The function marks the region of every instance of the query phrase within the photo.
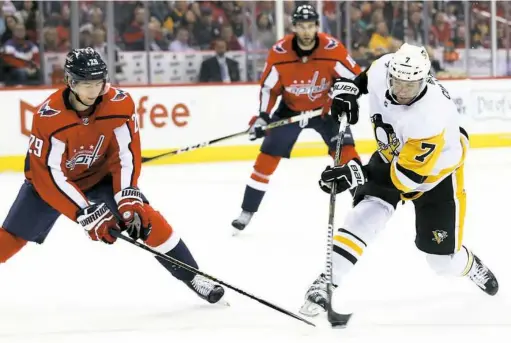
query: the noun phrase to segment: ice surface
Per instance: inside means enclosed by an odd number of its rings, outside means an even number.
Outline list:
[[[350,308],[356,310],[350,328],[331,331],[324,318],[313,319],[319,327],[312,328],[228,290],[226,298],[232,306],[224,307],[207,305],[167,273],[149,254],[123,242],[110,246],[88,240],[80,227],[64,218],[60,218],[44,245],[30,244],[0,269],[0,342],[179,342],[205,340],[209,342],[278,342],[315,342],[321,340],[336,342],[474,342],[478,341],[507,342],[511,339],[510,256],[511,226],[509,222],[511,185],[511,149],[471,150],[466,167],[466,183],[468,202],[464,242],[491,267],[499,279],[501,290],[496,297],[489,297],[466,279],[448,279],[437,276],[429,269],[422,254],[414,247],[414,220],[412,203],[400,207],[377,242],[368,249],[346,284]],[[247,291],[296,312],[302,303],[303,295],[324,264],[329,197],[317,188],[317,178],[330,159],[325,157],[282,161],[271,181],[270,188],[257,215],[241,235],[232,238],[230,222],[239,214],[245,183],[250,175],[253,162],[145,167],[141,179],[140,186],[155,208],[161,211],[190,248],[204,271]],[[23,174],[0,174],[0,220],[4,219],[23,179]],[[349,196],[345,194],[338,198],[336,221],[338,227],[350,206]]]

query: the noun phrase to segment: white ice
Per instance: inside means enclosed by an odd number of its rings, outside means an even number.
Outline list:
[[[509,342],[511,334],[511,279],[509,247],[511,235],[509,195],[511,191],[511,149],[471,150],[466,167],[466,184],[468,200],[464,242],[491,267],[499,279],[501,290],[496,297],[488,297],[467,279],[448,279],[437,276],[427,266],[422,253],[415,248],[413,205],[409,204],[399,208],[378,241],[369,248],[348,281],[349,305],[356,313],[346,330],[331,330],[323,317],[314,319],[317,328],[310,327],[229,290],[226,295],[231,307],[212,306],[203,302],[159,265],[149,254],[121,241],[109,246],[88,240],[80,227],[63,218],[59,220],[44,245],[30,244],[6,264],[0,266],[0,342],[95,342],[183,342],[203,340],[210,342],[277,342],[312,342],[320,340],[345,343],[388,342]],[[326,157],[283,161],[271,181],[270,188],[258,213],[249,227],[239,237],[232,237],[230,223],[239,213],[245,184],[251,172],[253,162],[145,167],[140,184],[146,195],[181,235],[204,271],[249,292],[296,312],[302,303],[304,293],[324,264],[329,197],[317,188],[318,175],[330,160]],[[23,180],[23,174],[0,173],[0,220],[5,218]],[[350,206],[348,194],[338,197],[336,221],[338,227]]]

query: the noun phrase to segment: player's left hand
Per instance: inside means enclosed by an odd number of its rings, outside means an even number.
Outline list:
[[[368,180],[365,174],[360,160],[356,159],[352,159],[345,165],[333,167],[328,166],[321,174],[321,178],[318,183],[321,189],[325,192],[331,194],[332,183],[336,181],[336,193],[338,194],[364,184]]]
[[[151,232],[151,225],[148,213],[145,210],[141,191],[132,187],[128,187],[115,195],[115,199],[118,205],[118,210],[120,214],[127,232],[130,237],[135,240],[141,239],[145,241]]]
[[[264,137],[266,133],[263,129],[266,125],[267,126],[270,121],[270,117],[267,113],[261,112],[259,116],[253,116],[250,121],[249,124],[250,127],[248,137],[249,135],[249,140],[253,141],[259,138],[260,138]]]
[[[360,94],[359,88],[353,80],[345,78],[339,78],[334,81],[334,83],[332,87],[330,96],[333,98],[331,108],[331,113],[339,122],[343,115],[347,116],[347,121],[350,125],[354,125],[358,122],[359,114],[358,98]]]

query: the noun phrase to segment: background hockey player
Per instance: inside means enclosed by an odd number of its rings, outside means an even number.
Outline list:
[[[332,182],[336,182],[338,193],[358,186],[354,199],[354,208],[347,214],[343,226],[335,234],[333,244],[333,285],[339,285],[345,276],[355,265],[367,247],[385,226],[401,200],[413,201],[416,218],[416,247],[424,253],[430,267],[441,275],[456,276],[467,276],[490,296],[498,292],[498,284],[494,275],[469,248],[462,245],[466,200],[463,171],[465,158],[468,148],[468,134],[460,127],[458,111],[447,90],[430,75],[430,60],[425,48],[405,44],[394,54],[388,54],[375,61],[368,70],[360,74],[355,80],[339,79],[334,85],[334,98],[331,111],[333,115],[347,114],[348,123],[356,124],[358,120],[358,109],[357,98],[362,94],[369,94],[371,119],[379,149],[364,167],[357,158],[340,167],[328,168],[321,174],[320,187],[329,194]],[[320,276],[306,293],[306,302],[301,312],[310,315],[317,314],[326,304],[326,290],[324,276]]]
[[[338,133],[338,123],[328,113],[330,105],[329,91],[333,80],[339,76],[353,78],[360,73],[360,68],[348,54],[344,46],[331,36],[318,32],[319,16],[312,5],[300,5],[293,13],[293,22],[294,34],[286,36],[272,47],[268,56],[261,80],[260,101],[260,115],[252,118],[249,138],[253,140],[265,136],[262,127],[273,121],[298,115],[305,111],[317,111],[325,115],[312,118],[306,123],[296,123],[273,129],[263,141],[249,182],[246,187],[242,204],[242,212],[238,218],[232,222],[236,233],[244,229],[258,209],[266,191],[271,177],[282,158],[289,158],[294,145],[304,127],[313,129],[320,134],[328,148],[328,152],[333,155],[335,151],[336,140],[332,140]],[[351,132],[348,131],[342,155],[343,163],[358,157]],[[280,95],[280,104],[270,119],[270,113]]]
[[[196,268],[197,264],[187,247],[163,216],[150,205],[137,186],[141,168],[141,153],[139,132],[133,99],[129,94],[119,89],[109,87],[107,68],[99,54],[91,48],[73,50],[67,56],[64,68],[66,88],[57,91],[47,98],[34,117],[25,166],[26,179],[0,230],[0,263],[5,263],[28,242],[43,243],[48,234],[61,214],[80,224],[92,240],[112,244],[116,240],[109,233],[110,229],[125,229],[131,238],[143,240],[148,246]],[[159,259],[160,263],[175,277],[181,280],[199,296],[211,303],[218,302],[225,292],[223,288],[207,279]]]

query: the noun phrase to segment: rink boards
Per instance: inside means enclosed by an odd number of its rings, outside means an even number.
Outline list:
[[[142,139],[143,155],[147,157],[178,148],[203,142],[244,130],[251,116],[257,114],[259,98],[259,87],[255,84],[220,85],[215,84],[179,85],[139,87],[122,87],[133,96]],[[511,146],[511,79],[474,79],[442,81],[458,107],[462,124],[470,135],[471,148]],[[55,88],[23,88],[0,90],[0,101],[2,108],[0,131],[0,171],[22,171],[24,158],[28,143],[33,115],[38,111],[38,107]],[[253,159],[257,153],[261,141],[251,142],[245,136],[204,148],[167,158],[163,158],[151,163],[162,164],[232,161]],[[369,111],[367,97],[362,97],[361,102],[360,122],[352,128],[360,153],[371,153],[375,148],[372,129],[369,119]],[[293,156],[298,157],[320,156],[326,154],[326,149],[318,134],[310,130],[304,130],[293,152]],[[442,111],[442,108],[432,108],[431,111]]]

